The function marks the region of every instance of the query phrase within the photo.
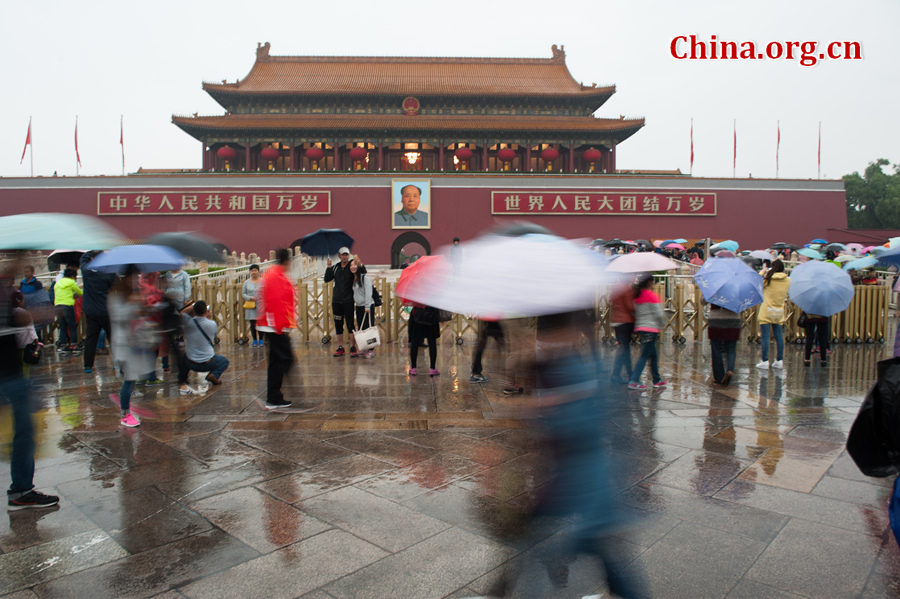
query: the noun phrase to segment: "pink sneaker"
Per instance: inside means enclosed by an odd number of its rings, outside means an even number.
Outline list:
[[[429,376],[435,376],[440,375],[440,373],[438,369],[433,368],[429,370]]]
[[[417,374],[417,369],[415,368],[410,368],[408,374],[412,376],[418,375]]]
[[[130,428],[134,428],[140,425],[140,422],[133,414],[130,413],[121,420],[121,425]]]

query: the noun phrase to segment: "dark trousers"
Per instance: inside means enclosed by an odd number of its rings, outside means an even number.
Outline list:
[[[617,341],[617,350],[612,373],[612,378],[620,378],[623,367],[625,372],[625,379],[630,380],[632,374],[631,351],[630,346],[634,329],[634,323],[623,323],[614,327],[615,336]]]
[[[421,327],[414,326],[410,336],[410,368],[416,368],[418,351],[419,345],[423,339],[427,339],[430,362],[430,368],[434,369],[436,367],[437,349],[437,338],[432,336],[423,336],[421,333]]]
[[[830,332],[830,322],[827,320],[819,321],[807,322],[804,328],[806,337],[805,343],[804,360],[810,360],[812,349],[815,343],[819,348],[821,361],[825,362],[827,358],[828,339]]]
[[[267,345],[269,350],[268,357],[267,380],[267,402],[277,403],[283,400],[283,395],[281,389],[283,379],[290,369],[295,360],[292,350],[289,336],[286,331],[284,334],[268,333]]]
[[[258,334],[256,326],[256,320],[248,320],[250,331],[251,337],[253,341],[257,341],[258,339]]]
[[[86,326],[86,335],[83,359],[85,368],[93,368],[98,342],[101,330],[104,330],[110,343],[111,343],[110,321],[108,315],[100,316],[96,316],[85,314]]]
[[[77,336],[76,319],[74,306],[62,305],[56,305],[55,308],[59,330],[59,341],[63,344],[73,344],[77,343]]]
[[[726,372],[733,372],[735,368],[737,340],[732,340],[710,339],[712,367],[714,381],[719,383],[723,381]]]
[[[488,337],[493,337],[503,351],[505,343],[503,330],[498,322],[492,323],[487,322],[479,324],[478,334],[474,351],[472,367],[471,371],[473,375],[481,375],[483,369],[482,362],[483,354],[487,344]]]
[[[374,313],[374,309],[369,309],[368,312],[364,306],[355,306],[356,323],[358,328],[362,330],[375,326]]]
[[[29,399],[29,390],[27,381],[22,375],[0,377],[0,397],[6,398],[12,406],[14,431],[11,460],[11,476],[12,480],[8,492],[9,499],[16,499],[33,489],[34,461],[34,438],[32,416]]]
[[[354,330],[354,316],[355,306],[352,300],[348,302],[332,302],[332,308],[334,317],[336,333],[338,335],[343,335],[345,323],[347,328],[347,332],[352,334]]]

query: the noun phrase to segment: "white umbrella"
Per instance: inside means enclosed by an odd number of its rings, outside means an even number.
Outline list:
[[[461,257],[448,258],[451,267],[431,285],[418,286],[406,299],[458,313],[471,314],[487,318],[496,318],[541,315],[575,310],[593,305],[599,292],[609,280],[605,270],[608,261],[602,256],[566,239],[550,235],[534,234],[515,237],[488,235],[468,243]]]
[[[666,270],[673,270],[678,268],[678,265],[670,259],[660,254],[647,252],[622,255],[613,260],[606,269],[610,272],[628,273],[652,272]]]

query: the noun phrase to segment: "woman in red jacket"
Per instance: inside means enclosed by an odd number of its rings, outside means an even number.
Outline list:
[[[281,388],[284,376],[288,373],[295,360],[290,342],[289,329],[296,327],[294,287],[286,273],[286,269],[290,261],[290,252],[284,248],[279,248],[276,252],[276,264],[272,266],[263,274],[258,292],[257,311],[257,330],[268,334],[268,344],[267,393],[265,407],[270,410],[290,406],[292,402],[285,400]]]

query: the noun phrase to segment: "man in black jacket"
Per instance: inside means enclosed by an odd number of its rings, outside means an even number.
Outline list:
[[[325,283],[334,281],[332,297],[332,307],[336,331],[336,335],[341,343],[333,355],[339,357],[346,354],[342,343],[346,343],[349,336],[351,347],[351,356],[355,356],[356,348],[352,346],[352,336],[354,329],[354,300],[352,287],[353,281],[353,275],[350,271],[349,265],[350,259],[350,250],[346,247],[341,247],[338,252],[340,259],[340,263],[332,267],[332,260],[328,260],[324,278]],[[363,274],[367,271],[357,257],[358,274]],[[345,337],[344,330],[345,322],[347,331]]]
[[[84,373],[92,372],[100,330],[106,330],[107,339],[111,340],[110,320],[107,309],[107,299],[109,290],[116,280],[116,275],[112,273],[104,273],[89,269],[88,265],[100,252],[90,251],[82,255],[80,262],[83,284],[83,294],[82,307],[86,322],[86,336],[83,356],[84,360]]]

